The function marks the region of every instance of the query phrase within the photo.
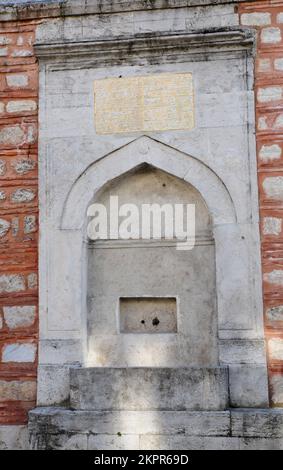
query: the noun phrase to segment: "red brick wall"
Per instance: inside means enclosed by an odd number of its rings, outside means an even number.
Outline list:
[[[275,406],[283,406],[283,0],[263,0],[255,3],[246,3],[241,5],[239,11],[242,24],[256,27],[258,31],[256,68],[255,73],[256,80],[255,87],[256,93],[257,149],[262,249],[263,286],[265,317],[265,327],[268,350],[268,356],[270,387],[271,404]]]
[[[37,118],[38,68],[33,53],[33,44],[35,24],[32,22],[8,23],[2,22],[0,26],[0,424],[22,424],[27,422],[27,411],[35,406],[36,394],[37,346],[38,325],[37,282],[37,225],[38,211],[37,188]]]

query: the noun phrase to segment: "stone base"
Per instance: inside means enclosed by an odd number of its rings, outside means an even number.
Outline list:
[[[207,368],[201,367],[190,367],[168,368],[146,367],[113,368],[109,367],[87,368],[70,368],[70,408],[78,410],[113,411],[154,411],[161,411],[214,410],[225,410],[229,405],[228,382],[228,367],[222,367]]]
[[[75,449],[90,450],[234,450],[283,450],[283,409],[238,409],[223,411],[87,411],[74,411],[58,408],[37,408],[30,413],[29,428],[31,449],[36,450]]]

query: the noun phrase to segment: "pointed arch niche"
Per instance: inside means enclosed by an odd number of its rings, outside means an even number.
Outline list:
[[[90,306],[95,294],[89,295],[90,278],[89,273],[89,252],[86,248],[86,212],[90,204],[103,189],[111,186],[118,179],[127,180],[127,175],[132,175],[141,166],[146,166],[167,175],[168,178],[175,178],[192,188],[205,206],[211,222],[211,245],[213,253],[213,274],[210,280],[216,286],[212,296],[204,301],[212,313],[212,320],[205,326],[206,331],[201,332],[203,326],[195,321],[190,324],[190,334],[196,339],[202,335],[210,340],[205,354],[205,341],[201,346],[198,354],[196,345],[188,355],[182,353],[187,366],[191,356],[191,365],[240,364],[265,364],[265,347],[262,337],[262,316],[259,289],[260,278],[255,261],[258,257],[257,235],[256,226],[238,223],[237,211],[230,195],[223,181],[207,166],[197,159],[148,137],[144,136],[139,138],[90,165],[72,186],[64,206],[61,223],[61,231],[66,234],[70,250],[75,253],[76,264],[75,269],[81,283],[79,287],[81,328],[83,341],[82,356],[81,362],[87,365],[116,365],[110,357],[101,352],[107,350],[106,344],[97,349],[94,345],[100,344],[89,313],[97,311],[97,306]],[[140,365],[140,361],[128,360],[124,352],[129,350],[129,358],[134,347],[130,340],[132,335],[123,335],[124,340],[117,350],[127,365]],[[107,325],[102,322],[100,326],[101,336],[108,335]],[[201,279],[203,291],[211,289],[207,280]],[[119,299],[115,297],[116,307],[116,322],[118,317]],[[89,328],[92,329],[94,342],[89,341]],[[154,295],[146,289],[140,295],[149,296]],[[168,276],[174,278],[175,274],[168,266]],[[166,346],[162,345],[161,349],[165,358]],[[122,297],[127,294],[121,285]],[[129,296],[137,296],[137,292],[133,291]],[[109,285],[108,295],[111,296],[111,285]],[[160,342],[161,335],[155,341]],[[173,291],[168,294],[174,297]],[[117,324],[112,327],[119,329]],[[159,365],[164,365],[161,359]]]

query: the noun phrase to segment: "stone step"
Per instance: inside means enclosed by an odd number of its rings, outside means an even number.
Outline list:
[[[70,372],[70,400],[72,409],[85,410],[107,410],[111,411],[124,410],[135,410],[139,411],[152,410],[222,410],[228,407],[229,398],[228,393],[228,371],[226,367],[204,368],[156,368],[141,367],[137,368],[72,368]]]
[[[65,450],[69,449],[94,450],[185,450],[222,450],[226,449],[241,450],[283,450],[283,409],[244,409],[221,411],[121,411],[112,412],[106,411],[74,411],[61,408],[47,407],[34,409],[29,414],[29,429],[31,448],[37,450]]]

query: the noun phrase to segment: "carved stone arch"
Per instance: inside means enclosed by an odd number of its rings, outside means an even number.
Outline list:
[[[86,213],[87,208],[95,193],[112,180],[132,170],[142,164],[147,164],[184,180],[191,184],[201,195],[206,203],[212,218],[213,226],[235,223],[237,219],[235,208],[231,197],[225,185],[216,173],[201,161],[191,156],[169,146],[146,136],[143,136],[105,156],[89,166],[74,183],[65,201],[60,228],[68,230],[80,230],[84,222],[82,214]]]
[[[60,234],[67,242],[68,250],[76,254],[75,270],[80,289],[75,291],[85,303],[86,296],[84,244],[82,230],[85,226],[87,208],[100,189],[116,178],[120,177],[142,165],[147,164],[178,178],[185,180],[199,192],[208,208],[212,221],[215,244],[215,256],[217,313],[220,363],[229,364],[234,361],[249,363],[254,363],[254,347],[257,352],[257,363],[263,364],[265,360],[265,346],[261,339],[263,331],[260,289],[261,279],[257,264],[253,256],[254,250],[258,245],[258,227],[254,224],[241,223],[238,205],[233,200],[225,184],[215,172],[200,160],[149,137],[142,136],[103,157],[92,164],[79,176],[72,186],[66,199],[61,220]],[[81,319],[84,318],[85,305],[81,305]],[[67,272],[64,278],[68,279]],[[257,342],[253,342],[256,336]]]

